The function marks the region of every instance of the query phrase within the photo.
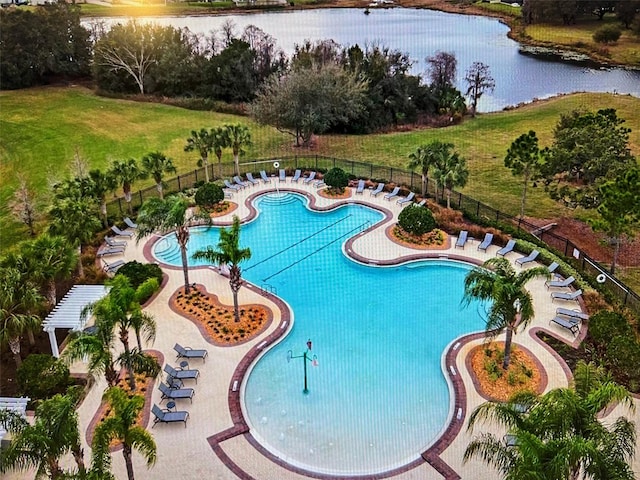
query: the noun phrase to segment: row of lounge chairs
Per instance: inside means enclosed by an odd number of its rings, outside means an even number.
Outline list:
[[[173,403],[174,407],[177,400],[189,399],[192,404],[195,393],[194,388],[184,386],[184,380],[195,380],[196,384],[200,373],[199,369],[192,369],[188,367],[188,362],[183,360],[180,367],[174,367],[165,363],[164,370],[167,375],[166,383],[161,382],[159,388],[161,395],[160,404],[165,400]],[[189,413],[185,410],[177,410],[170,408],[162,408],[155,403],[152,408],[152,412],[155,416],[152,428],[158,423],[165,423],[184,422],[186,428]],[[190,347],[184,347],[177,343],[173,347],[177,354],[177,359],[194,359],[199,358],[204,362],[208,355],[208,351],[203,349],[193,349]]]

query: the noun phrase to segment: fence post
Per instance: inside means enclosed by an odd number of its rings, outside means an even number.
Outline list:
[[[393,182],[393,168],[390,168],[389,177],[390,177],[389,181],[392,182]]]
[[[518,220],[518,224],[517,228],[519,232],[521,229],[521,225],[522,219],[520,216]]]
[[[568,252],[569,240],[568,238],[565,238],[565,246],[564,253],[565,257],[568,256]]]

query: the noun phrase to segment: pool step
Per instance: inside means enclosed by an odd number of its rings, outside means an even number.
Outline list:
[[[287,193],[270,193],[260,197],[260,204],[275,205],[280,205],[292,203],[299,201],[301,199],[298,195]]]

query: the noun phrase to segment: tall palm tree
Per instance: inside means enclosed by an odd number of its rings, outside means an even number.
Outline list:
[[[34,313],[45,301],[37,287],[16,268],[2,266],[0,270],[0,344],[8,344],[17,367],[22,364],[20,343],[23,335],[38,328],[41,322],[40,317]]]
[[[70,395],[62,395],[58,394],[41,402],[35,411],[35,419],[32,425],[22,417],[12,412],[0,409],[0,423],[6,426],[8,431],[12,434],[12,440],[8,447],[0,452],[0,472],[4,473],[10,470],[36,469],[36,478],[47,476],[52,479],[62,478],[64,473],[59,463],[60,458],[67,453],[72,453],[76,462],[80,475],[85,472],[84,462],[79,430],[77,407],[77,397]]]
[[[187,138],[184,150],[186,152],[197,150],[200,155],[200,158],[198,162],[198,167],[204,167],[206,181],[208,184],[210,180],[208,166],[208,158],[213,148],[213,140],[211,134],[205,129],[201,127],[200,131],[191,131],[191,136]]]
[[[493,258],[488,260],[480,267],[476,267],[466,275],[464,283],[464,294],[463,301],[467,304],[473,300],[492,301],[491,305],[487,313],[486,334],[490,337],[495,336],[503,330],[506,330],[505,349],[503,368],[508,369],[510,361],[512,337],[519,326],[526,327],[534,316],[533,302],[531,295],[525,286],[529,281],[537,277],[544,277],[549,278],[550,274],[546,267],[534,267],[516,273],[510,262],[504,258]]]
[[[239,166],[239,156],[245,153],[244,147],[252,145],[251,136],[249,129],[246,125],[238,124],[225,124],[224,128],[226,132],[226,146],[232,150],[236,175],[240,175]]]
[[[454,146],[449,143],[446,148],[441,151],[441,155],[438,162],[436,162],[433,175],[438,184],[442,185],[445,190],[447,197],[447,208],[451,209],[450,202],[452,191],[455,187],[464,187],[468,180],[469,172],[466,164],[466,160],[456,152],[451,153],[450,149]]]
[[[24,242],[21,246],[21,253],[28,263],[31,276],[41,284],[51,305],[55,306],[57,302],[57,292],[56,285],[57,281],[70,278],[72,272],[78,261],[77,254],[68,240],[61,236],[55,236],[45,233],[38,236],[34,241]]]
[[[115,440],[123,444],[123,454],[129,480],[135,480],[132,457],[134,447],[145,458],[148,468],[154,464],[157,456],[156,445],[152,435],[145,429],[137,424],[137,418],[144,405],[144,398],[136,394],[130,398],[121,388],[110,388],[105,391],[104,398],[112,408],[113,415],[105,419],[96,427],[92,444],[93,456],[93,462],[97,464],[108,462],[110,443]]]
[[[239,264],[243,261],[248,260],[251,256],[251,252],[249,248],[240,248],[239,244],[240,222],[238,216],[233,216],[233,224],[230,229],[221,229],[219,242],[216,250],[209,246],[205,249],[196,251],[193,256],[194,259],[203,259],[214,263],[230,265],[229,274],[229,278],[230,287],[233,293],[235,322],[239,322],[238,292],[241,286],[241,270]]]
[[[153,178],[156,183],[156,188],[161,199],[164,199],[163,188],[163,179],[165,173],[176,173],[177,170],[173,163],[172,159],[159,152],[152,152],[142,157],[142,168]]]
[[[453,145],[442,142],[438,140],[434,140],[418,147],[415,152],[412,152],[409,156],[410,161],[407,168],[413,169],[420,168],[422,184],[422,197],[426,196],[428,174],[430,169],[436,167],[442,156],[442,152],[449,148],[453,148]]]
[[[185,286],[185,293],[189,293],[190,289],[188,271],[187,245],[189,238],[189,220],[188,215],[189,203],[184,197],[177,195],[172,195],[165,199],[153,198],[146,200],[139,210],[137,220],[137,240],[151,234],[163,234],[173,230],[180,248],[181,254]]]
[[[218,177],[221,178],[222,176],[222,157],[223,149],[228,146],[227,132],[225,127],[219,127],[212,128],[210,131],[212,149],[218,160]]]
[[[479,422],[490,422],[506,427],[511,438],[511,442],[501,441],[492,434],[486,433],[474,438],[465,451],[464,461],[479,458],[499,470],[505,479],[559,479],[563,480],[592,479],[631,479],[635,478],[629,463],[635,451],[635,425],[624,417],[620,417],[606,426],[597,415],[608,406],[619,403],[633,410],[633,399],[627,390],[611,381],[595,366],[581,362],[576,368],[574,386],[567,388],[554,389],[539,397],[529,393],[516,394],[508,403],[488,402],[481,405],[470,416],[468,428],[472,430]]]
[[[107,199],[107,195],[112,192],[117,188],[117,179],[113,176],[105,173],[97,169],[88,171],[88,194],[92,197],[99,203],[99,208],[100,214],[104,228],[108,228]]]
[[[129,214],[133,213],[131,204],[132,198],[132,187],[135,182],[145,177],[146,176],[146,172],[140,168],[135,159],[131,158],[126,160],[115,160],[106,174],[116,178],[118,182],[122,187]]]

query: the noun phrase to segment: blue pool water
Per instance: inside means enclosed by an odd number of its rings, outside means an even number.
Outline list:
[[[258,360],[244,386],[245,412],[253,434],[266,448],[291,463],[316,471],[339,474],[375,473],[405,464],[414,459],[437,438],[449,415],[450,393],[441,369],[441,357],[446,346],[457,336],[485,328],[475,303],[462,309],[463,280],[470,267],[456,262],[426,261],[389,268],[364,266],[347,259],[340,249],[347,238],[381,219],[381,213],[362,206],[350,205],[328,213],[319,213],[306,210],[305,199],[295,194],[259,196],[256,205],[260,213],[256,221],[241,227],[241,245],[251,247],[252,258],[243,265],[243,277],[257,285],[273,288],[292,307],[295,325],[287,337]],[[287,361],[288,351],[300,356],[305,350],[308,338],[313,341],[312,355],[317,355],[318,367],[308,363],[309,394],[303,395],[303,359]],[[206,245],[217,245],[217,229],[194,229],[189,245],[190,253]],[[175,249],[162,240],[156,247],[158,260],[179,265],[180,261]]]

